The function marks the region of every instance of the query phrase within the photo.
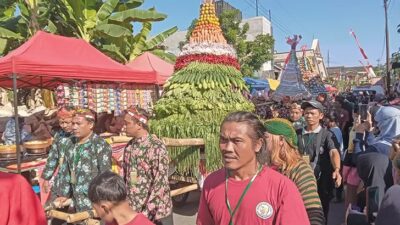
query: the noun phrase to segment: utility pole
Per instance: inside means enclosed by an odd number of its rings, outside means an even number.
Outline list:
[[[384,0],[384,4],[385,20],[385,28],[386,46],[386,82],[387,94],[389,94],[391,81],[390,73],[391,67],[390,63],[389,40],[388,21],[388,17],[387,12],[388,8],[387,4],[387,0]]]
[[[328,69],[330,66],[330,58],[329,49],[328,52],[327,59],[328,65]]]
[[[256,15],[258,18],[259,13],[258,0],[256,0]]]

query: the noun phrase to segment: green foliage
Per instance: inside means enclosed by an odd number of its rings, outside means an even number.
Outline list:
[[[147,10],[138,8],[143,4],[143,0],[71,0],[42,0],[28,1],[24,0],[12,1],[6,1],[0,3],[0,54],[5,54],[12,49],[17,47],[39,30],[43,30],[65,36],[72,36],[82,38],[113,58],[124,63],[132,60],[139,55],[147,51],[154,52],[159,55],[170,60],[174,58],[165,52],[161,43],[169,36],[177,31],[177,27],[171,28],[157,35],[153,38],[149,37],[152,23],[163,20],[168,16],[158,12],[153,8]],[[141,23],[144,28],[138,34],[134,34],[134,24]],[[20,11],[18,16],[15,12],[17,7]]]
[[[150,127],[152,132],[162,137],[181,138],[202,138],[206,141],[207,168],[210,172],[221,167],[221,158],[218,145],[220,124],[226,115],[230,112],[243,110],[246,111],[254,111],[254,105],[243,97],[241,91],[246,89],[241,73],[233,67],[224,65],[193,62],[175,73],[165,86],[163,97],[156,104],[154,108],[155,118],[150,121]],[[191,174],[196,171],[199,160],[199,154],[192,148],[175,148],[170,151],[172,158],[178,162],[177,169],[180,173],[186,175]]]
[[[0,6],[0,55],[3,55],[22,44],[28,38],[38,30],[42,28],[44,30],[51,31],[52,27],[47,18],[50,13],[48,1],[42,0],[30,1],[18,0],[16,1],[1,1]],[[19,13],[17,13],[17,9],[19,9]]]
[[[244,76],[253,76],[254,72],[258,71],[265,62],[272,60],[273,56],[273,52],[272,51],[274,43],[274,39],[269,35],[258,35],[254,40],[250,41],[246,40],[249,27],[248,23],[243,24],[243,26],[240,26],[241,21],[237,18],[238,10],[227,10],[222,13],[219,18],[224,36],[229,44],[231,44],[236,50],[238,55],[238,59],[241,66],[241,71]]]

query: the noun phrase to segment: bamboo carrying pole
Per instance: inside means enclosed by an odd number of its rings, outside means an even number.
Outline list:
[[[86,211],[73,214],[69,214],[66,221],[69,223],[73,223],[81,221],[95,217],[97,217],[97,215],[95,211],[93,210],[89,211]]]
[[[171,192],[171,197],[172,197],[182,194],[192,191],[197,190],[198,188],[198,184],[193,184],[188,186],[187,186],[173,190]]]
[[[112,137],[111,138],[112,142],[115,143],[125,143],[129,142],[132,138],[131,137],[123,136],[114,136]]]
[[[204,140],[200,138],[184,139],[178,139],[166,138],[162,138],[163,141],[167,147],[175,147],[192,146],[204,146],[205,144]]]
[[[100,221],[98,220],[93,219],[89,219],[85,221],[86,223],[86,225],[100,225]]]
[[[66,221],[68,220],[68,217],[70,214],[55,210],[51,210],[47,212],[47,216],[49,217],[58,219]]]
[[[51,210],[47,212],[48,217],[49,217],[58,219],[66,221],[68,223],[73,223],[82,221],[93,218],[98,216],[94,210],[88,211],[72,214],[70,214],[63,212],[55,210]]]

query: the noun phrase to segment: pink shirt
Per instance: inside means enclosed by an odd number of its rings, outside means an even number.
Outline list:
[[[233,224],[238,225],[250,224],[253,225],[310,225],[304,204],[296,185],[286,177],[265,166],[256,178],[245,196],[234,217]],[[197,225],[225,225],[229,224],[230,214],[226,205],[225,194],[225,179],[226,173],[224,168],[209,175],[205,181],[201,197],[200,202],[197,220]],[[251,178],[244,181],[236,181],[229,178],[228,185],[228,197],[232,210],[235,208],[241,195]]]

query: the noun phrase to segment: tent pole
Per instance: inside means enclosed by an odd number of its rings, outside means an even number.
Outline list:
[[[157,83],[155,86],[156,96],[156,100],[159,100],[160,98],[160,87]]]
[[[21,173],[21,159],[20,154],[21,156],[20,145],[20,138],[21,140],[20,133],[19,125],[18,106],[18,102],[17,81],[17,76],[14,72],[12,76],[13,80],[13,91],[14,109],[15,127],[16,142],[17,160],[17,169],[18,173]]]

